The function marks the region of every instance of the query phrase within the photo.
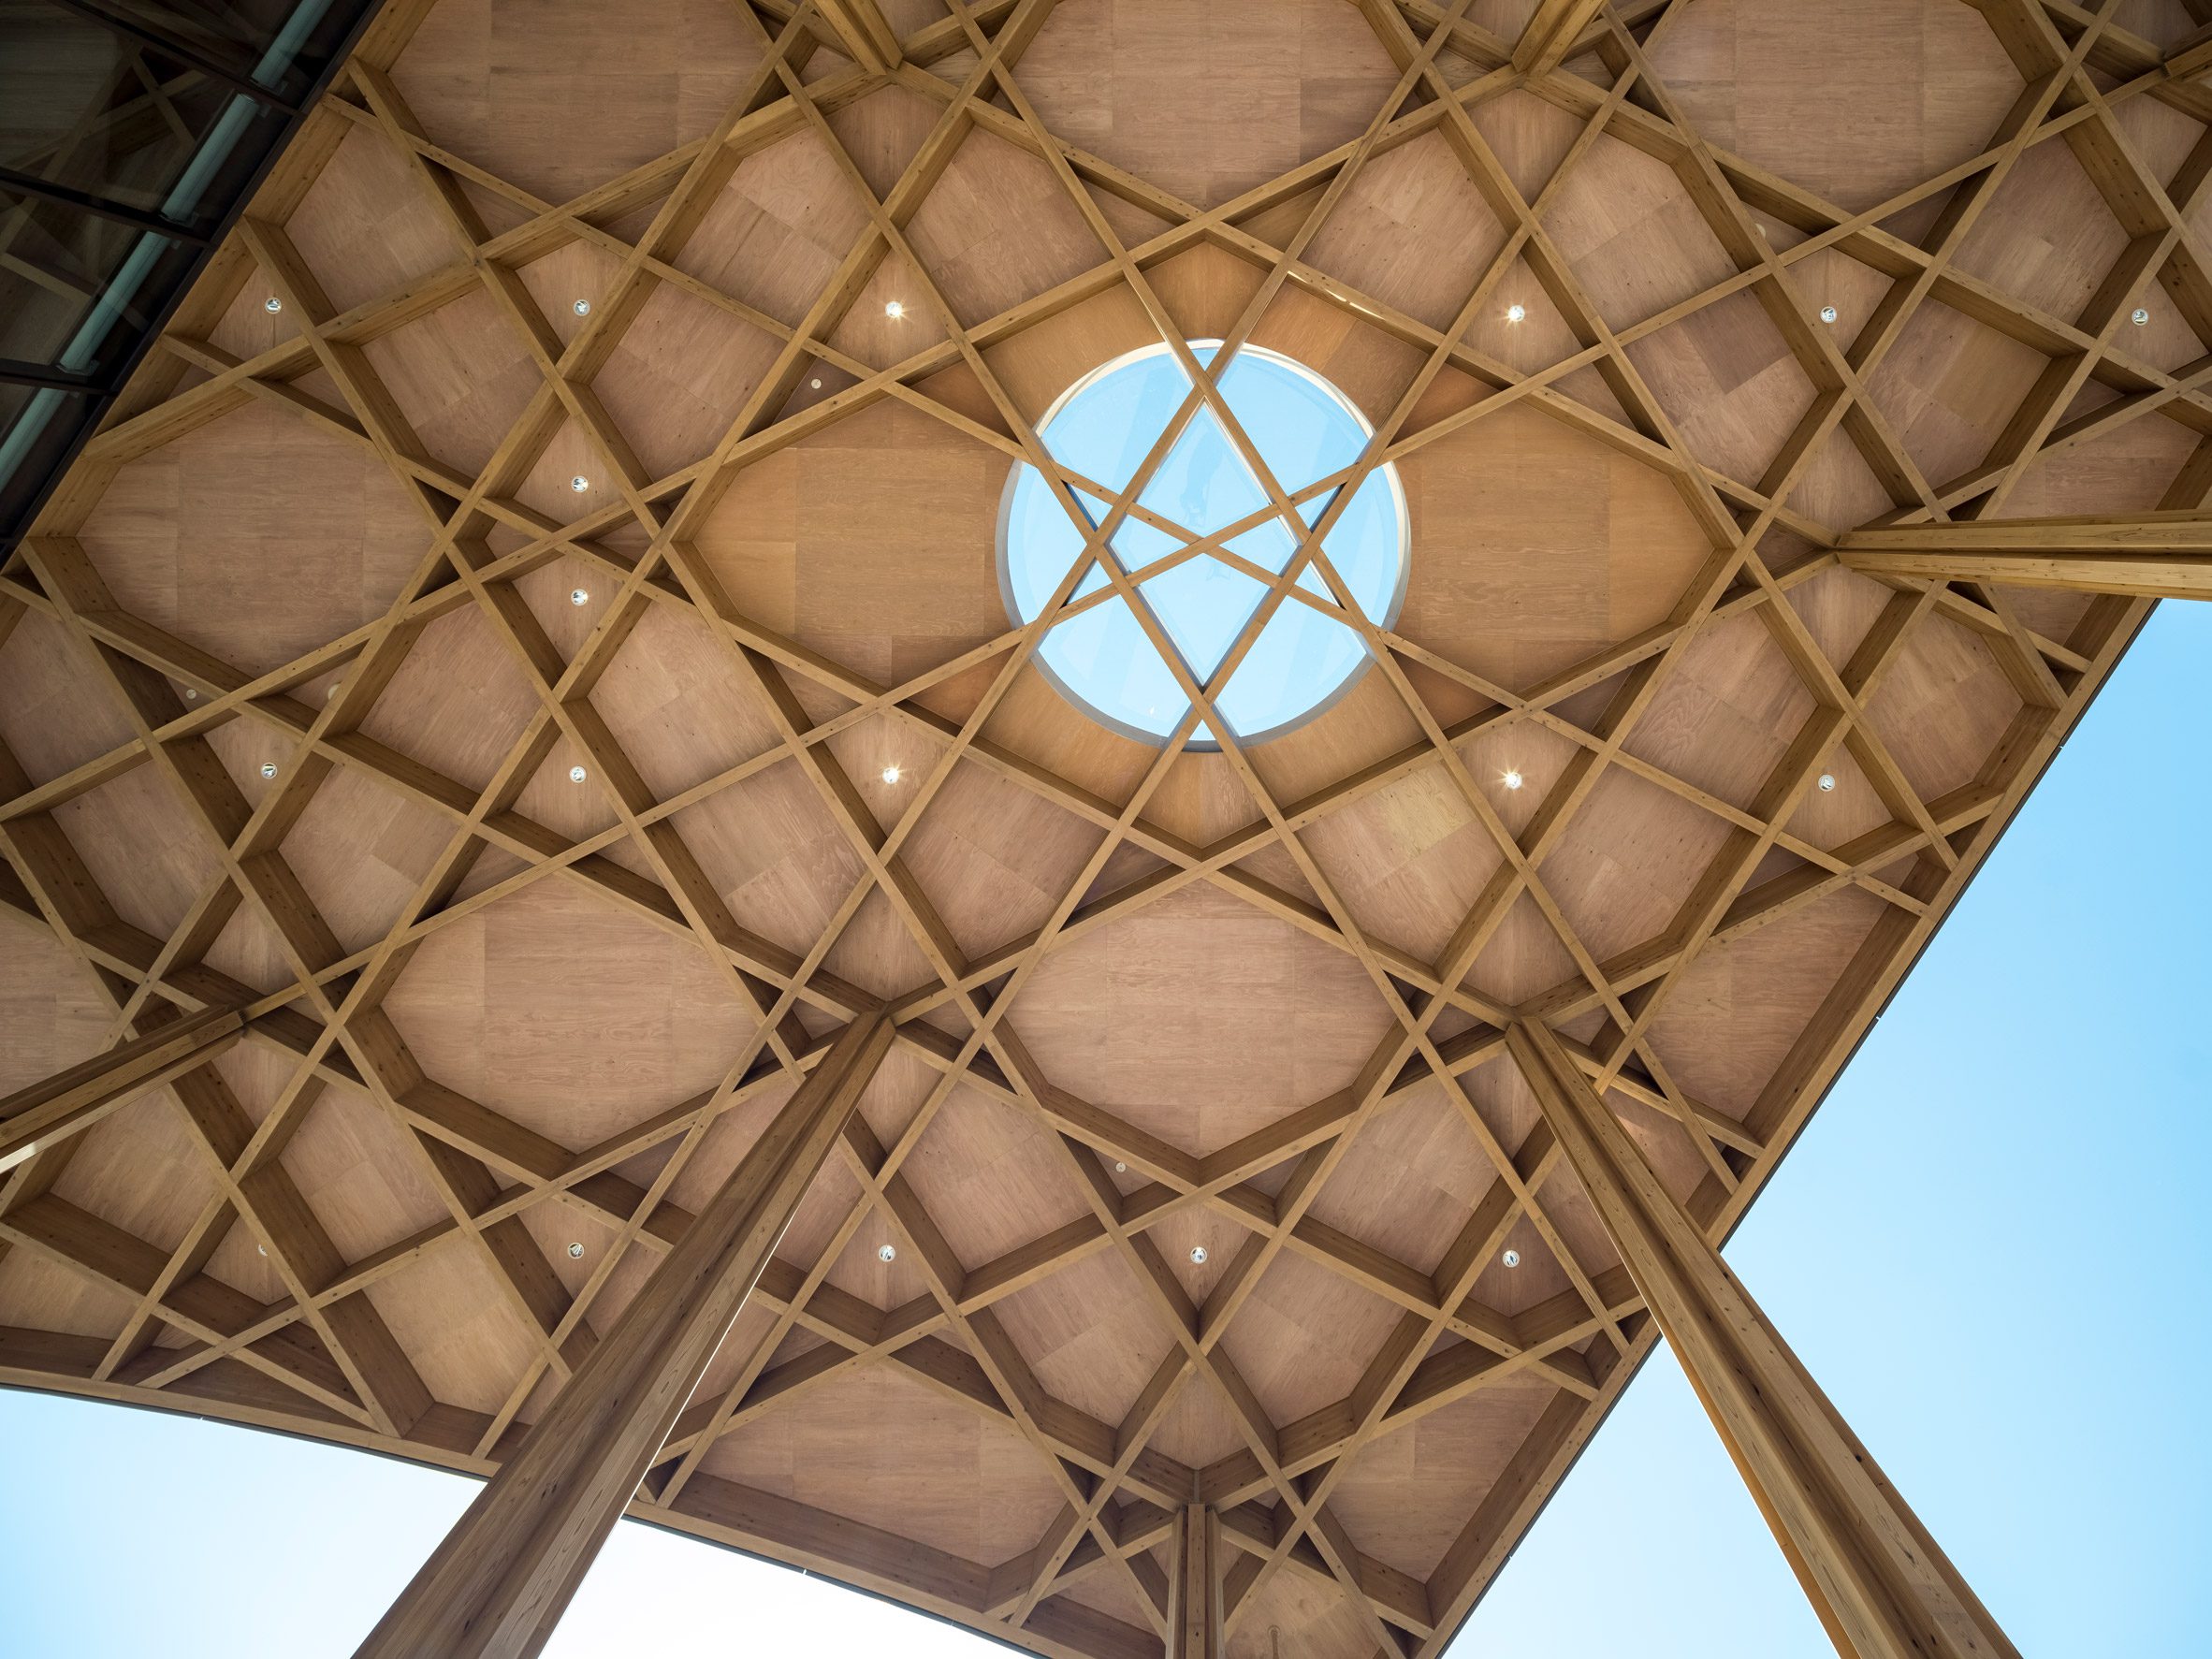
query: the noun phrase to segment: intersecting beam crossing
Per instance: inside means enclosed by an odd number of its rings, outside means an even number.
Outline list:
[[[1508,1032],[1508,1045],[1562,1150],[1711,1419],[1842,1659],[2018,1659],[2015,1649],[1678,1201],[1663,1186],[1643,1156],[1549,1027],[1518,1021]]]
[[[28,1158],[39,1146],[86,1128],[115,1110],[214,1057],[238,1041],[244,1025],[240,1013],[233,1008],[211,1007],[178,1019],[0,1099],[0,1171]]]
[[[1515,70],[1529,78],[1548,75],[1561,64],[1582,32],[1599,13],[1605,0],[1541,0],[1514,47],[1511,61]]]
[[[896,70],[905,60],[899,35],[889,24],[875,0],[817,0],[818,10],[836,32],[841,48],[865,69],[881,74]]]
[[[2200,512],[2185,511],[2130,517],[2050,517],[1903,524],[1851,531],[1840,544],[1843,563],[1870,575],[2060,589],[2146,597],[2212,598],[2212,518]]]
[[[450,1659],[527,1659],[539,1652],[708,1364],[891,1044],[892,1026],[880,1014],[852,1021],[818,1069],[807,1078],[593,1352],[359,1649],[356,1659],[408,1659],[433,1652]]]
[[[683,1468],[636,1501],[662,1515],[726,1521],[735,1487],[693,1470],[721,1433],[849,1366],[890,1360],[997,1419],[1018,1424],[1050,1464],[1070,1500],[1035,1548],[968,1585],[952,1558],[878,1534],[888,1566],[866,1565],[910,1600],[938,1565],[939,1604],[1015,1640],[1078,1652],[1116,1653],[1134,1628],[1071,1624],[1079,1607],[1054,1594],[1082,1571],[1119,1571],[1149,1602],[1149,1652],[1186,1651],[1168,1608],[1169,1586],[1141,1551],[1174,1530],[1173,1560],[1189,1545],[1207,1550],[1199,1576],[1215,1600],[1188,1652],[1219,1651],[1219,1626],[1259,1605],[1260,1573],[1294,1565],[1319,1583],[1337,1579],[1374,1635],[1377,1614],[1434,1653],[1488,1570],[1478,1565],[1641,1348],[1622,1348],[1621,1318],[1637,1305],[1620,1268],[1511,1321],[1486,1321],[1470,1278],[1514,1214],[1500,1195],[1495,1228],[1474,1225],[1433,1278],[1362,1247],[1309,1212],[1316,1196],[1372,1111],[1396,1087],[1406,1047],[1425,1044],[1435,1077],[1449,1080],[1479,1061],[1461,1040],[1434,1041],[1383,970],[1439,1007],[1453,1004],[1494,1026],[1505,1014],[1476,1005],[1463,969],[1523,887],[1543,907],[1542,857],[1608,768],[1632,772],[1728,817],[1734,833],[1675,924],[1643,946],[1601,961],[1577,953],[1566,982],[1516,1011],[1559,1024],[1602,1006],[1614,1025],[1570,1057],[1608,1085],[1679,1115],[1711,1168],[1707,1217],[1754,1186],[1768,1147],[1787,1143],[1777,1113],[1747,1127],[1700,1108],[1637,1042],[1686,967],[1714,944],[1855,880],[1910,912],[1880,925],[1893,942],[1928,911],[1937,867],[1982,831],[2023,766],[2032,773],[2030,740],[2011,744],[1994,779],[1922,804],[1890,767],[1891,824],[1835,849],[1799,843],[1781,828],[1841,731],[1882,772],[1872,733],[1854,711],[1869,706],[1908,628],[1943,612],[2021,658],[2021,678],[2047,685],[2020,732],[2038,735],[2102,648],[2091,641],[2123,611],[2117,601],[2062,646],[2026,630],[1997,594],[1986,602],[1945,588],[1952,572],[1885,576],[1895,594],[1862,661],[1837,671],[1820,658],[1784,595],[1832,564],[1828,557],[1768,572],[1759,546],[1770,524],[1825,548],[1836,540],[1785,506],[1823,438],[1841,427],[1905,511],[1995,511],[2026,465],[2064,445],[2158,410],[2195,430],[2212,429],[2200,365],[2170,373],[2119,357],[2090,317],[2056,320],[1950,267],[1972,211],[1954,209],[1923,248],[1881,229],[1883,210],[1850,215],[1699,138],[1645,61],[1657,37],[1631,33],[1688,9],[1668,0],[1542,0],[1520,40],[1500,39],[1465,19],[1466,4],[1430,7],[1427,0],[1362,6],[1404,70],[1399,89],[1358,144],[1315,158],[1258,192],[1204,212],[1055,138],[1011,74],[1052,0],[964,6],[914,32],[910,62],[874,0],[758,0],[758,11],[784,21],[749,89],[709,138],[556,207],[507,184],[429,140],[389,81],[390,53],[357,61],[359,105],[333,99],[323,124],[375,133],[398,149],[458,238],[463,260],[398,295],[340,314],[313,280],[266,201],[242,238],[303,331],[246,363],[191,335],[206,331],[220,305],[167,341],[170,388],[187,362],[213,377],[112,428],[103,455],[116,463],[255,396],[371,448],[428,502],[438,546],[462,579],[440,589],[436,549],[386,619],[255,680],[182,646],[70,575],[84,562],[57,520],[31,549],[22,575],[0,577],[0,633],[10,604],[58,620],[121,688],[152,685],[142,666],[206,700],[188,712],[167,692],[132,698],[138,737],[32,792],[27,778],[9,782],[0,813],[46,833],[46,814],[118,769],[175,749],[189,759],[217,724],[242,714],[299,747],[298,762],[242,835],[227,818],[207,811],[227,872],[167,943],[133,937],[118,918],[80,926],[49,896],[71,884],[25,875],[0,899],[37,914],[37,897],[81,956],[134,1005],[178,988],[187,1006],[233,993],[200,958],[234,906],[269,910],[307,995],[249,1033],[297,1052],[283,1105],[249,1145],[244,1137],[211,1137],[240,1214],[263,1230],[272,1211],[245,1179],[324,1084],[365,1088],[414,1128],[433,1171],[481,1164],[479,1186],[439,1181],[451,1218],[416,1236],[490,1247],[490,1226],[520,1238],[523,1207],[570,1191],[621,1228],[607,1265],[573,1301],[510,1286],[542,1350],[505,1407],[458,1433],[458,1448],[491,1457],[543,1375],[565,1382],[560,1399],[582,1392],[592,1371],[555,1357],[581,1341],[591,1296],[633,1240],[652,1251],[682,1245],[705,1228],[664,1199],[683,1157],[717,1112],[761,1081],[750,1053],[715,1095],[665,1113],[653,1140],[685,1136],[653,1189],[643,1192],[611,1174],[613,1142],[569,1157],[411,1070],[395,1029],[376,1005],[429,928],[447,924],[545,872],[566,873],[669,933],[695,939],[735,987],[770,1013],[803,1003],[845,1018],[875,1005],[820,966],[872,886],[916,937],[932,972],[894,1002],[896,1015],[953,1005],[975,1034],[934,1043],[917,1019],[900,1037],[940,1075],[915,1121],[893,1148],[849,1122],[847,1155],[862,1192],[811,1271],[770,1262],[754,1293],[782,1321],[719,1406],[711,1398],[658,1444]],[[999,691],[1032,651],[1016,631],[908,684],[885,691],[740,615],[698,556],[690,524],[714,482],[879,398],[898,398],[1010,455],[1038,458],[1034,431],[1002,406],[1011,436],[923,397],[926,374],[965,357],[988,391],[997,386],[977,352],[1118,282],[1147,296],[1153,271],[1180,248],[1213,240],[1267,274],[1263,297],[1287,283],[1432,354],[1425,376],[1448,367],[1472,375],[1484,395],[1460,415],[1409,423],[1375,458],[1395,458],[1520,399],[1671,473],[1703,499],[1709,534],[1747,580],[1716,561],[1666,626],[1512,694],[1386,629],[1363,628],[1384,679],[1404,693],[1401,658],[1462,684],[1493,710],[1448,727],[1423,722],[1424,741],[1301,801],[1268,800],[1254,780],[1261,817],[1205,847],[1191,847],[1143,817],[1153,777],[1123,807],[1023,760],[984,733]],[[1405,1027],[1390,1037],[1368,1083],[1327,1107],[1325,1125],[1300,1119],[1299,1171],[1278,1202],[1230,1168],[1234,1147],[1201,1161],[1166,1156],[1105,1112],[1013,1060],[1022,1054],[1009,1011],[1026,977],[1055,944],[1198,879],[1241,894],[1368,966]],[[1235,866],[1243,851],[1277,844],[1305,869],[1296,832],[1426,762],[1441,764],[1450,781],[1474,793],[1453,750],[1463,740],[1527,720],[1582,749],[1535,828],[1517,848],[1494,816],[1485,820],[1519,883],[1479,900],[1436,967],[1365,935],[1317,867],[1317,905],[1297,901]],[[1301,256],[1313,229],[1257,234],[1270,199],[1321,187],[1325,208],[1367,157],[1440,126],[1516,240],[1474,291],[1471,309],[1532,242],[1540,279],[1583,349],[1534,375],[1488,358],[1463,341],[1368,299]],[[1152,212],[1171,228],[1132,247],[1101,235],[1112,258],[981,325],[953,327],[945,342],[880,371],[825,343],[868,272],[890,251],[904,250],[917,282],[936,290],[905,228],[968,124],[1034,151],[1094,218],[1085,185]],[[1604,324],[1544,226],[1557,182],[1526,201],[1506,182],[1467,111],[1514,81],[1588,124],[1570,162],[1605,134],[1657,155],[1688,181],[1693,200],[1738,270],[1727,280],[1617,330]],[[1372,1588],[1386,1570],[1356,1550],[1326,1500],[1364,1444],[1485,1379],[1542,1370],[1560,1389],[1542,1420],[1433,1583],[1404,1580],[1394,1591]],[[981,764],[1109,833],[1047,922],[974,961],[952,946],[934,907],[898,855],[939,782],[963,762]],[[357,1271],[269,1235],[271,1259],[292,1301],[259,1314],[169,1321],[196,1339],[192,1349],[145,1348],[174,1302],[198,1307],[188,1292],[206,1253],[187,1242],[165,1266],[152,1247],[130,1253],[124,1288],[137,1300],[138,1334],[119,1338],[95,1376],[153,1375],[153,1388],[221,1386],[216,1361],[234,1353],[307,1397],[401,1436],[422,1419],[413,1448],[451,1433],[462,1412],[402,1410],[364,1388],[353,1332],[329,1346],[348,1370],[342,1380],[305,1365],[283,1326],[313,1325],[320,1336],[343,1295],[357,1317],[369,1306]],[[670,820],[690,803],[785,756],[795,758],[870,871],[804,960],[741,931],[701,878]],[[653,801],[593,707],[589,688],[648,606],[682,607],[778,706],[784,743],[779,749],[665,801]],[[859,187],[871,225],[805,320],[782,325],[672,264],[698,212],[742,158],[804,127]],[[1800,667],[1820,707],[1751,813],[1695,790],[1623,747],[1701,625],[1757,610]],[[1623,349],[1749,285],[1783,322],[1787,344],[1821,391],[1780,460],[1755,488],[1726,478],[1681,444]],[[899,1179],[898,1168],[938,1104],[962,1079],[1027,1111],[1050,1131],[1064,1171],[1088,1183],[1096,1214],[1001,1259],[965,1272]],[[779,366],[706,458],[651,477],[589,388],[654,284],[666,284],[764,330],[781,342]],[[1922,298],[1947,302],[2037,350],[2063,354],[2038,387],[2035,417],[1974,471],[1931,487],[1864,395],[1880,359]],[[269,884],[286,830],[323,779],[349,767],[454,821],[454,841],[380,945],[345,955],[292,890]],[[1116,1432],[1044,1394],[989,1306],[1019,1269],[1022,1283],[1098,1247],[1122,1256],[1145,1282],[1176,1342]],[[488,293],[530,345],[546,382],[496,455],[473,478],[429,455],[359,349],[391,328],[466,293]],[[1251,1398],[1219,1340],[1275,1252],[1295,1251],[1348,1275],[1403,1308],[1401,1352],[1383,1353],[1350,1398],[1277,1428]],[[370,704],[436,616],[475,604],[532,681],[544,706],[497,778],[481,791],[390,751],[362,735]],[[2157,56],[2092,26],[2074,52],[2030,39],[2021,51],[2059,65],[2022,95],[2001,144],[1891,205],[1906,206],[1967,180],[1960,200],[1986,202],[2030,145],[2097,118],[2070,89],[2080,62],[2136,80],[2110,90],[2115,104],[2153,89]],[[890,78],[944,106],[944,127],[888,194],[859,180],[826,118]],[[945,746],[914,804],[887,832],[856,808],[827,739],[879,712]],[[561,552],[594,560],[618,587],[618,619],[563,673],[507,585]],[[1883,324],[1845,350],[1787,305],[1790,273],[1805,258],[1840,247],[1891,279]],[[545,746],[559,733],[587,750],[593,775],[621,780],[605,835],[574,843],[522,816],[516,804]],[[595,445],[626,502],[568,523],[525,510],[513,491],[565,415]],[[929,1290],[878,1315],[822,1278],[870,1204],[880,1204],[912,1243]],[[1163,1288],[1152,1221],[1199,1206],[1213,1208],[1251,1234],[1237,1266],[1201,1309]],[[566,348],[512,273],[572,239],[623,261],[624,277]],[[1221,1383],[1246,1445],[1192,1475],[1146,1443],[1186,1377]],[[17,1242],[82,1269],[119,1254],[116,1230],[96,1230],[48,1192],[46,1140],[19,1193],[40,1193],[16,1213]],[[2132,220],[2126,267],[2106,281],[2100,306],[2122,309],[2141,276],[2183,240],[2174,213]],[[999,679],[969,720],[954,723],[911,701],[941,677],[999,661]],[[1173,869],[1087,901],[1093,880],[1119,840],[1168,859]],[[854,376],[855,386],[800,413],[773,413],[809,357]],[[1552,383],[1594,363],[1630,412],[1625,422],[1580,409]],[[1552,710],[1574,691],[1628,670],[1628,688],[1586,732]],[[1531,1219],[1559,1153],[1542,1126],[1513,1157]],[[857,705],[819,723],[793,698],[786,676],[814,678]],[[652,228],[632,244],[601,229],[683,176]],[[526,867],[463,898],[454,897],[479,851],[510,852]],[[810,1525],[795,1506],[736,1530],[790,1550]],[[531,217],[495,238],[466,201],[460,180]],[[313,669],[357,663],[327,713],[294,696]],[[1435,49],[1445,39],[1496,71],[1461,86],[1434,72]],[[2081,380],[2095,377],[2124,395],[2077,421],[2058,425]],[[809,80],[803,74],[816,36],[835,39],[859,66]],[[623,1502],[572,1554],[538,1642]],[[1810,861],[1803,870],[1750,888],[1770,845]],[[611,867],[599,854],[629,837],[653,866],[650,876]],[[1874,879],[1894,858],[1927,851],[1927,867],[1902,888]],[[1102,1176],[1105,1157],[1153,1177],[1150,1187],[1117,1195]],[[787,1329],[830,1339],[803,1358],[769,1365]],[[618,557],[595,540],[632,519],[649,550]],[[963,44],[986,65],[960,77],[924,70]],[[450,1647],[428,1632],[424,1651],[532,1652],[527,1621],[514,1637],[525,1646]],[[1594,47],[1615,82],[1555,71]],[[1469,1339],[1420,1361],[1424,1323]],[[1774,249],[1754,213],[1785,222],[1807,240]],[[336,404],[291,384],[319,366],[336,384]],[[2168,189],[2185,212],[2200,177],[2195,156]],[[1308,528],[1288,513],[1288,501],[1267,480],[1271,509],[1303,545]],[[793,1073],[812,1057],[779,1032],[776,1057]],[[528,546],[492,557],[488,526],[529,537]],[[202,1225],[208,1249],[223,1236],[231,1210]],[[1757,517],[1731,523],[1712,490]],[[1973,525],[1907,526],[1919,539]],[[404,1258],[381,1251],[361,1276]],[[982,29],[1011,14],[997,41]]]

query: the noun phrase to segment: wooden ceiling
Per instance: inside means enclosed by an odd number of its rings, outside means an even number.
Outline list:
[[[1882,524],[2200,508],[2212,478],[2205,0],[1614,0],[881,1],[887,34],[845,4],[393,0],[0,579],[0,1091],[206,1007],[245,1010],[244,1041],[0,1175],[0,1380],[268,1425],[482,1473],[513,1446],[846,1021],[888,1007],[899,1039],[633,1512],[849,1581],[1066,1659],[1157,1655],[1172,1508],[1198,1498],[1222,1510],[1230,1652],[1297,1659],[1439,1652],[1654,1342],[1654,1327],[1504,1047],[1512,1018],[1549,1023],[1713,1238],[1732,1227],[2134,632],[2147,601],[1845,570],[1838,543]],[[1310,363],[1367,411],[1414,517],[1407,601],[1351,692],[1294,733],[1215,754],[1132,742],[1058,696],[997,593],[996,511],[1045,408],[1099,362],[1158,339],[1250,342]]]

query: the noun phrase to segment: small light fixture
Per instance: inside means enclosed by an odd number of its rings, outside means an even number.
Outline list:
[[[2147,326],[2150,319],[2150,314],[2147,309],[2138,307],[2132,313],[2131,320],[2133,325],[2139,327]]]
[[[883,782],[888,785],[895,785],[901,780],[902,769],[895,762],[882,768],[880,776]]]
[[[1836,786],[1836,779],[1834,775],[1825,773],[1820,775],[1817,779],[1817,787],[1821,793],[1832,793]]]
[[[894,299],[886,303],[884,310],[886,317],[895,320],[903,318],[906,309],[902,301]]]
[[[1820,319],[1826,324],[1834,324],[1838,319],[1838,310],[1832,305],[1824,305],[1820,312]]]
[[[895,1244],[887,1242],[880,1246],[876,1254],[880,1261],[887,1264],[895,1261],[897,1254]]]
[[[1208,1260],[1208,1252],[1204,1244],[1193,1245],[1189,1253],[1189,1259],[1194,1265],[1202,1265]]]
[[[1521,1260],[1521,1253],[1517,1249],[1507,1248],[1503,1253],[1501,1259],[1503,1265],[1508,1269],[1518,1268]]]
[[[278,768],[274,762],[264,762],[260,767],[260,773],[266,779],[272,779],[277,776]]]
[[[572,782],[581,783],[586,780],[588,775],[585,767],[579,764],[571,767],[569,771],[569,777]]]
[[[584,298],[578,298],[574,303],[572,309],[576,316],[588,316],[591,310],[590,300]]]
[[[584,1254],[584,1244],[580,1242],[571,1242],[567,1247],[569,1256],[573,1259],[581,1259]],[[579,307],[585,303],[579,301]]]
[[[268,1251],[266,1245],[257,1244],[256,1248],[259,1255],[265,1259],[268,1255]]]
[[[264,302],[264,310],[272,314],[281,313],[283,306],[281,298],[275,296],[270,296]]]
[[[198,694],[196,689],[186,687],[183,692],[184,700],[188,702],[196,701]]]
[[[1519,303],[1515,303],[1508,306],[1506,314],[1507,322],[1517,324],[1522,322],[1525,318],[1526,313],[1524,306]]]
[[[809,385],[811,389],[820,390],[822,386],[822,382],[821,378],[817,376],[810,379]]]
[[[587,476],[578,474],[572,477],[570,481],[570,487],[574,492],[584,492],[589,487],[589,482]]]
[[[1127,1165],[1125,1161],[1117,1160],[1114,1165],[1114,1171],[1118,1173],[1127,1173]]]
[[[572,605],[581,607],[588,603],[589,596],[588,589],[580,587],[573,589],[569,597]]]
[[[1524,780],[1522,775],[1516,769],[1508,769],[1502,776],[1501,781],[1508,791],[1517,791],[1521,788]]]
[[[333,681],[326,690],[326,702],[334,700],[339,691],[342,682]]]

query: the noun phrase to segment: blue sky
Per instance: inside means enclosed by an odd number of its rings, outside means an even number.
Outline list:
[[[1730,1244],[1730,1261],[2023,1652],[2095,1659],[2199,1652],[2212,1623],[2212,1413],[2204,1409],[2212,1361],[2212,1228],[2202,1184],[2212,1163],[2205,826],[2211,816],[2212,605],[2163,606]],[[160,1415],[0,1390],[0,1653],[53,1659],[342,1659],[468,1500],[470,1482],[380,1458]],[[1662,1349],[1639,1376],[1454,1647],[1457,1659],[1541,1652],[1551,1659],[1823,1659],[1832,1652],[1672,1360]],[[938,1658],[1003,1652],[966,1633],[693,1541],[624,1522],[547,1652],[555,1659],[645,1651],[677,1659],[748,1651]]]

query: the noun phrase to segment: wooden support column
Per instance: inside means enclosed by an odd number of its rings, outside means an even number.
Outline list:
[[[1541,1113],[1731,1454],[1841,1655],[1851,1659],[2018,1659],[2015,1649],[1683,1209],[1662,1186],[1634,1142],[1549,1027],[1518,1022],[1507,1031],[1509,1048],[1535,1093]]]
[[[1870,575],[2074,589],[2144,597],[2212,598],[2212,517],[2198,512],[2170,512],[2126,517],[2064,517],[1913,524],[1855,530],[1843,537],[1839,549],[1845,565]]]
[[[735,1318],[812,1180],[827,1157],[893,1039],[889,1018],[877,1013],[854,1019],[699,1215],[357,1652],[359,1659],[526,1659],[539,1652]]]
[[[898,35],[888,23],[876,0],[817,0],[818,9],[838,35],[840,47],[860,67],[879,74],[896,70],[903,63],[903,49]]]
[[[1512,67],[1526,77],[1548,75],[1561,64],[1575,41],[1595,18],[1604,0],[1541,0],[1515,45],[1512,56]]]
[[[245,1023],[236,1009],[210,1008],[182,1017],[0,1099],[0,1171],[30,1157],[39,1147],[84,1129],[120,1107],[217,1056],[239,1040]]]
[[[1219,1516],[1211,1507],[1194,1504],[1178,1510],[1171,1544],[1172,1554],[1169,1608],[1170,1634],[1166,1659],[1221,1659],[1225,1652],[1222,1541]]]

